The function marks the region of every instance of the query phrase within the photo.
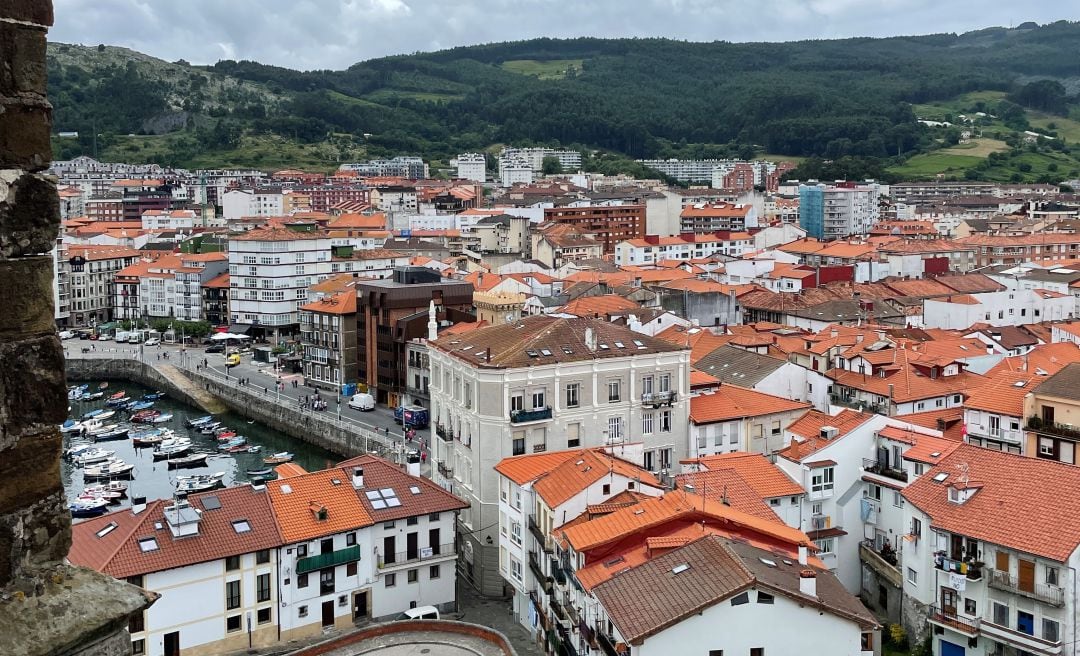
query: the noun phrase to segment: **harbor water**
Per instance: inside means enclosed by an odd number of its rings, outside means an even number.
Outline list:
[[[177,477],[223,472],[222,484],[228,486],[249,482],[248,471],[275,467],[262,460],[278,452],[290,452],[294,454],[293,462],[310,471],[322,469],[341,460],[339,456],[316,446],[297,440],[239,416],[227,413],[213,418],[247,439],[247,444],[260,447],[259,452],[224,453],[218,449],[219,443],[215,437],[187,427],[187,420],[206,416],[201,410],[165,396],[154,401],[153,409],[174,415],[171,420],[161,423],[129,423],[129,412],[120,410],[104,424],[116,424],[133,432],[154,428],[169,428],[177,435],[190,438],[192,446],[186,455],[206,453],[208,457],[204,466],[170,470],[166,460],[153,460],[153,447],[135,447],[130,436],[123,439],[102,441],[95,444],[98,448],[115,452],[114,457],[136,466],[129,477],[120,479],[128,484],[127,497],[109,507],[113,509],[129,506],[132,496],[150,499],[170,498],[174,494]],[[155,391],[133,383],[112,381],[106,388],[99,390],[99,381],[69,381],[69,385],[88,384],[88,392],[104,391],[106,395],[94,401],[69,401],[69,416],[76,421],[86,413],[94,409],[116,410],[105,405],[109,396],[121,391],[134,400]],[[74,501],[85,488],[105,481],[84,481],[83,469],[65,458],[62,462],[62,479],[69,499]],[[77,435],[64,435],[64,448],[83,442]]]

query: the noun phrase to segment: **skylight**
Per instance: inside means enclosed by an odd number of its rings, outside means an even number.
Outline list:
[[[775,561],[761,557],[759,557],[759,561],[766,565],[766,566],[773,567],[773,568],[777,567]]]
[[[550,350],[545,348],[540,351],[543,356],[549,356],[549,357],[553,355],[551,351]]]
[[[948,473],[943,472],[933,476],[933,480],[939,483],[945,481],[948,477]]]
[[[401,502],[392,488],[384,488],[379,490],[370,490],[366,492],[367,498],[374,509],[379,510],[401,506]]]
[[[410,491],[413,495],[417,495],[421,493],[420,487],[416,486],[410,486]]]
[[[244,519],[239,520],[234,520],[232,523],[234,529],[236,533],[240,534],[252,531],[251,530],[251,526],[248,520]]]
[[[682,573],[686,571],[690,568],[689,564],[683,563],[676,566],[671,570],[673,574],[678,574]]]
[[[282,486],[281,484],[280,490],[282,494],[290,494],[292,491],[291,486],[287,484],[283,484]]]
[[[95,534],[98,538],[102,538],[117,528],[116,522],[111,522],[98,530]]]
[[[221,507],[220,499],[215,495],[211,495],[202,498],[202,505],[205,510],[213,510],[220,509]]]
[[[158,550],[158,545],[156,539],[152,537],[148,538],[145,538],[138,540],[139,547],[142,552],[149,552]]]
[[[615,341],[614,344],[617,348],[621,349],[625,348],[625,345],[620,341]]]

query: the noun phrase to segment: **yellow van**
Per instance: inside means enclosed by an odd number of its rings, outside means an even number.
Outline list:
[[[239,353],[231,353],[226,358],[226,366],[229,367],[239,365],[241,361],[241,357]]]

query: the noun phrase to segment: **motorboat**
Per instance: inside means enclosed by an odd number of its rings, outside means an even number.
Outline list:
[[[115,416],[116,412],[112,410],[104,410],[91,418],[92,419],[98,421],[104,421],[109,419]]]
[[[151,401],[141,400],[143,401],[137,401],[127,406],[127,410],[133,412],[137,412],[146,410],[152,408],[155,402]]]
[[[148,409],[143,410],[135,413],[130,417],[130,421],[137,423],[152,423],[154,419],[162,414],[160,410]]]
[[[217,472],[210,474],[200,474],[189,476],[178,476],[176,480],[176,488],[178,493],[189,493],[205,491],[214,489],[222,485],[222,480],[225,474],[224,472]]]
[[[73,459],[77,456],[93,450],[99,450],[97,446],[91,443],[82,443],[71,446],[63,454],[66,459]]]
[[[156,424],[158,423],[162,423],[173,420],[174,415],[171,413],[163,413],[165,414],[160,414],[154,417],[151,422]]]
[[[103,409],[94,409],[83,414],[81,419],[85,421],[86,420],[91,419],[105,412]]]
[[[248,452],[253,453],[257,453],[262,451],[262,446],[260,445],[252,445],[248,447]]]
[[[128,488],[128,483],[121,481],[109,481],[107,482],[93,485],[85,487],[83,491],[83,495],[89,494],[92,495],[96,493],[113,493],[118,494],[122,497],[126,497]]]
[[[162,429],[154,428],[142,429],[136,432],[130,433],[133,445],[137,447],[154,445],[160,443],[164,438]]]
[[[120,391],[109,396],[109,400],[121,399],[122,398],[126,397],[126,392]]]
[[[220,442],[227,441],[236,437],[237,437],[236,431],[230,429],[223,432],[215,435],[215,438]]]
[[[92,434],[92,437],[95,442],[125,439],[128,435],[128,428],[119,427],[112,430]]]
[[[267,476],[274,473],[273,468],[269,468],[255,469],[248,469],[245,473],[249,476],[253,476],[258,477]]]
[[[102,425],[100,424],[91,428],[86,431],[87,436],[93,439],[96,435],[109,432],[119,428],[119,424],[106,424]]]
[[[231,454],[242,453],[246,453],[250,451],[250,447],[245,444],[241,444],[228,447],[223,450],[226,453]]]
[[[59,427],[60,433],[76,433],[81,431],[83,427],[82,423],[73,419],[68,419]]]
[[[161,391],[154,391],[156,392],[146,394],[141,397],[143,401],[155,401],[165,396],[165,393]]]
[[[189,427],[197,427],[206,424],[210,423],[213,419],[212,415],[208,415],[193,419],[188,419],[185,424]]]
[[[70,457],[75,466],[82,467],[108,461],[114,459],[115,451],[94,448],[89,450],[83,451]]]
[[[121,407],[130,400],[128,397],[124,396],[119,398],[111,398],[106,401],[106,405],[110,407]]]
[[[213,434],[215,430],[221,425],[221,422],[210,422],[202,425],[198,428],[200,433],[206,435]]]
[[[286,463],[292,461],[294,457],[294,454],[290,452],[279,452],[266,457],[262,459],[265,464],[273,464],[273,465]]]
[[[226,451],[235,447],[245,446],[247,441],[245,437],[241,436],[238,436],[220,444],[219,443],[218,450]]]
[[[106,513],[108,509],[109,501],[102,498],[80,498],[69,506],[72,517],[79,518],[83,518],[96,517]]]
[[[191,454],[186,456],[182,456],[178,458],[172,458],[167,461],[168,468],[172,469],[198,467],[205,465],[208,455],[204,453],[199,454]]]
[[[154,460],[162,460],[171,458],[175,456],[181,456],[188,452],[191,448],[191,444],[178,443],[170,445],[161,445],[154,449],[152,456]]]
[[[75,386],[68,388],[68,400],[78,400],[85,393],[89,386],[85,384],[81,385]]]
[[[82,402],[86,402],[98,400],[104,397],[104,392],[99,391],[95,392],[84,392],[77,400]]]
[[[110,503],[119,503],[125,494],[118,492],[101,489],[100,490],[86,491],[80,494],[77,501],[100,499],[104,499]]]
[[[85,480],[130,476],[135,465],[118,460],[108,461],[102,464],[84,469],[83,474]]]

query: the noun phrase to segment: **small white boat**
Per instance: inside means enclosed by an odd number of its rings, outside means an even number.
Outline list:
[[[83,431],[83,423],[72,419],[67,419],[59,428],[60,432],[65,434],[72,433],[77,433]]]
[[[177,476],[176,481],[177,492],[188,493],[197,492],[214,489],[222,484],[225,472],[216,472],[211,474],[201,474],[189,476]]]
[[[128,483],[121,481],[111,481],[85,487],[83,491],[83,495],[92,495],[100,493],[113,493],[118,494],[122,497],[126,496],[128,488]]]
[[[114,431],[119,428],[119,424],[110,424],[100,425],[100,424],[95,427],[87,430],[86,435],[91,438],[97,435]]]
[[[166,446],[160,446],[153,451],[152,456],[154,460],[161,460],[181,456],[188,452],[191,448],[191,444],[185,444],[179,443]]]
[[[196,427],[204,425],[210,423],[213,419],[212,415],[208,415],[194,419],[190,419],[185,423],[190,427]]]
[[[99,465],[86,468],[83,472],[84,479],[88,480],[93,479],[99,479],[115,477],[129,476],[134,468],[133,464],[127,463],[122,460],[114,459]]]
[[[105,513],[109,504],[108,500],[99,498],[91,499],[85,499],[81,498],[69,506],[72,516],[78,518],[96,517]]]
[[[79,467],[83,467],[97,463],[107,462],[115,455],[115,451],[94,448],[79,453],[71,458],[75,465]]]
[[[152,423],[163,423],[172,420],[174,415],[171,413],[164,413],[154,417],[151,420]]]

